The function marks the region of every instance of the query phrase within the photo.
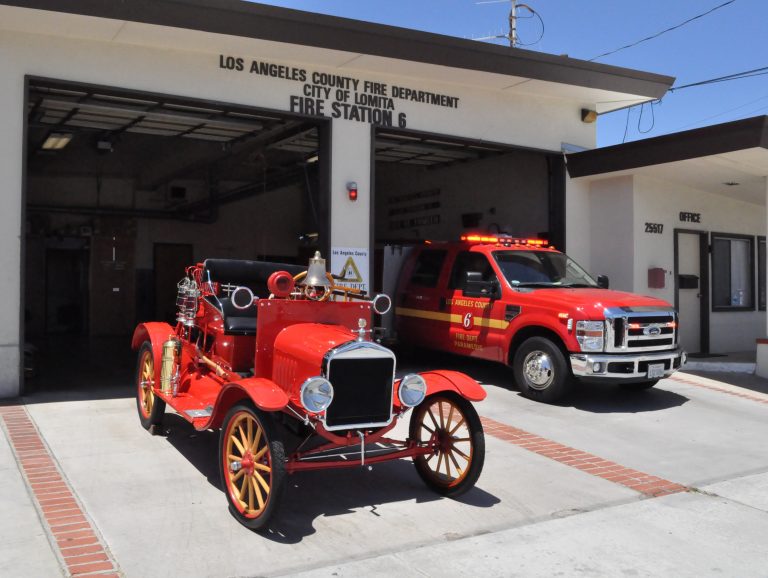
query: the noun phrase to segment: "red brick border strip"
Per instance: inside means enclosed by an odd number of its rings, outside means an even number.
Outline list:
[[[41,519],[47,524],[50,537],[68,574],[80,578],[91,577],[106,578],[119,577],[118,566],[100,540],[84,513],[67,481],[63,477],[25,408],[20,405],[10,406],[0,406],[0,416],[4,422],[7,435],[19,466],[30,492],[34,496]]]
[[[753,395],[749,393],[745,392],[744,393],[708,384],[703,383],[687,378],[680,377],[676,374],[667,378],[668,379],[681,383],[691,385],[718,392],[768,405],[768,399]]]
[[[624,486],[649,497],[657,497],[687,491],[688,487],[632,469],[594,455],[510,426],[486,417],[481,418],[485,432],[492,436],[581,471]]]

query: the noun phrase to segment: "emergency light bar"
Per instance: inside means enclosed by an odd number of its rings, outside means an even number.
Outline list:
[[[524,245],[546,247],[549,245],[548,241],[541,239],[511,238],[513,237],[499,236],[471,235],[461,235],[460,240],[464,242],[477,243],[487,243],[510,244]]]

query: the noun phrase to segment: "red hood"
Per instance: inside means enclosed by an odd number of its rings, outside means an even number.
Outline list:
[[[546,302],[555,308],[560,307],[568,307],[578,311],[588,318],[602,318],[604,308],[627,307],[649,307],[668,308],[672,307],[668,302],[657,298],[626,292],[595,288],[548,288],[534,290],[530,295],[534,298],[540,298],[543,306]]]

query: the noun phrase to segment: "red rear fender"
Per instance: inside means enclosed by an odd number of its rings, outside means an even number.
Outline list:
[[[266,412],[272,412],[279,411],[286,407],[289,401],[287,394],[279,386],[269,379],[254,377],[230,383],[223,387],[217,399],[214,412],[205,429],[221,427],[222,422],[228,410],[234,405],[244,400],[251,402],[258,408]]]
[[[459,372],[446,370],[438,370],[434,371],[424,372],[420,374],[425,380],[427,384],[427,395],[431,395],[442,391],[453,391],[465,398],[471,401],[482,401],[487,395],[485,390],[478,382],[467,375]]]

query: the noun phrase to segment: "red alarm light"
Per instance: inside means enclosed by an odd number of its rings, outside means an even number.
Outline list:
[[[347,184],[348,196],[350,201],[356,201],[358,197],[358,187],[356,182],[348,182]]]

